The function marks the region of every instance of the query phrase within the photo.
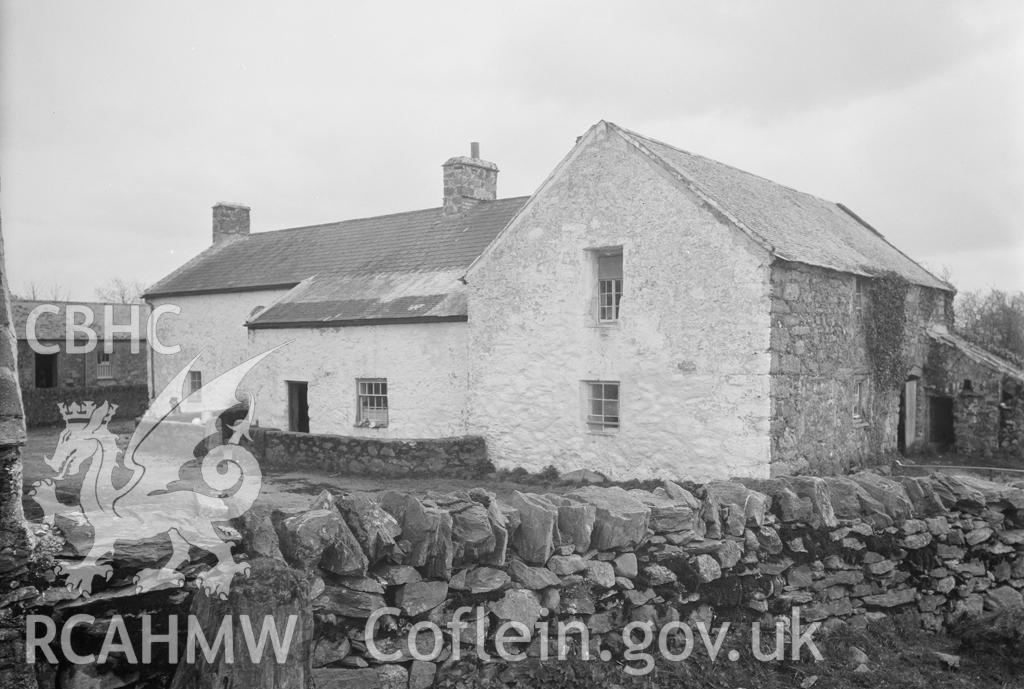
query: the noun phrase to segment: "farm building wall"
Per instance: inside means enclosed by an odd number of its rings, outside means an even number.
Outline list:
[[[767,476],[769,457],[768,255],[621,137],[599,126],[577,148],[469,272],[470,433],[486,436],[490,457],[497,466],[538,470],[550,463],[562,471],[586,467],[619,478],[685,475],[703,479],[733,476]],[[618,322],[598,323],[596,253],[621,246],[623,295]],[[588,425],[586,381],[619,381],[620,424],[617,430],[595,431]]]
[[[898,383],[886,387],[875,374],[875,361],[867,342],[865,319],[870,318],[870,279],[801,264],[778,261],[772,266],[771,344],[772,360],[772,472],[778,474],[811,472],[821,474],[842,473],[875,462],[899,448],[901,386],[907,379],[919,377],[931,345],[924,332],[925,326],[949,324],[949,294],[909,284],[904,301],[905,322],[899,356],[901,369],[905,374]]]
[[[181,315],[161,317],[157,328],[164,345],[183,344],[183,350],[175,355],[154,355],[154,378],[158,391],[205,345],[202,357],[194,368],[202,371],[204,382],[251,357],[287,342],[247,376],[240,390],[256,395],[256,418],[261,426],[288,429],[289,422],[287,381],[307,382],[309,432],[373,438],[438,438],[465,434],[466,366],[466,327],[464,322],[428,323],[330,328],[300,328],[249,330],[243,324],[254,308],[267,305],[282,292],[268,291],[155,299],[154,306],[164,302],[176,303],[182,310]],[[388,426],[375,428],[356,425],[357,379],[386,379],[388,384]]]

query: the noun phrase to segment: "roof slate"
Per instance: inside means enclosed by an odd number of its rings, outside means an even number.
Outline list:
[[[973,361],[988,368],[1020,382],[1024,382],[1024,369],[1009,361],[960,336],[943,329],[932,327],[927,330],[928,336],[934,340],[956,349]]]
[[[461,215],[444,215],[442,207],[255,234],[213,246],[147,290],[147,297],[219,291],[240,291],[274,287],[292,287],[312,276],[349,275],[408,272],[428,272],[466,267],[475,259],[523,205],[529,197],[519,197],[479,203]]]
[[[887,241],[880,233],[843,206],[791,188],[713,160],[674,147],[613,125],[609,125],[650,153],[687,182],[696,191],[710,200],[766,245],[778,258],[860,275],[874,275],[893,271],[914,284],[951,291],[951,286],[934,276]]]
[[[146,340],[147,324],[150,313],[149,305],[142,304],[111,304],[99,302],[71,302],[40,300],[23,300],[17,299],[12,301],[12,316],[16,337],[21,340],[27,339],[26,327],[29,315],[39,305],[54,305],[59,313],[41,312],[34,326],[35,339],[42,341],[52,341],[65,340],[67,309],[69,305],[83,306],[92,310],[93,322],[89,327],[103,340],[105,331],[105,309],[109,307],[112,311],[111,321],[115,325],[131,325],[131,308],[139,308],[138,335],[139,340]],[[115,330],[112,334],[112,339],[123,340],[131,338],[132,334]]]
[[[289,291],[249,320],[251,328],[353,324],[357,323],[465,319],[467,312],[464,285],[458,280],[531,197],[519,197],[479,203],[460,215],[446,215],[438,208],[253,234],[214,245],[147,290],[147,297],[283,288]],[[604,122],[599,124],[619,133],[779,258],[861,275],[895,272],[913,283],[946,290],[952,289],[890,244],[883,236],[843,206],[796,190]]]

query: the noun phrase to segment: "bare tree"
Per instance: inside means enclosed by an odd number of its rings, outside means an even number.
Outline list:
[[[112,278],[102,286],[95,289],[94,293],[97,299],[103,302],[123,304],[141,303],[145,287],[144,283],[134,280],[127,280],[120,278]]]
[[[1010,292],[994,289],[984,292],[980,291],[960,293],[956,300],[957,329],[967,337],[997,353],[1007,355],[1018,361],[1024,361],[1024,292]]]
[[[12,290],[12,298],[18,299],[60,301],[67,301],[69,297],[69,291],[56,282],[54,282],[49,285],[44,285],[34,280],[25,284],[22,289],[15,291]]]

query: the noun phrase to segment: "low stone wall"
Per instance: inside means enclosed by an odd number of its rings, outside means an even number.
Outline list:
[[[473,478],[493,470],[488,459],[484,439],[476,436],[415,440],[395,440],[287,432],[274,429],[253,429],[252,451],[263,466],[274,469],[299,470],[317,469],[330,472],[366,476],[397,477],[450,477]]]
[[[22,391],[26,422],[29,427],[62,424],[63,420],[58,408],[58,404],[70,402],[93,401],[100,403],[106,401],[118,405],[117,419],[133,419],[145,412],[148,404],[148,391],[145,385],[131,386],[98,386],[79,388],[41,388],[27,389]]]
[[[803,623],[821,623],[820,634],[847,625],[858,628],[891,614],[936,631],[964,616],[1024,604],[1024,484],[1007,485],[966,477],[890,478],[867,472],[845,477],[806,477],[744,482],[714,482],[688,490],[668,481],[654,491],[588,486],[559,495],[515,493],[503,500],[485,490],[448,494],[321,494],[308,507],[283,510],[255,507],[234,522],[234,538],[253,565],[249,579],[237,578],[220,614],[240,609],[267,615],[296,610],[302,618],[288,671],[298,687],[311,678],[317,687],[365,686],[423,689],[475,672],[477,652],[495,655],[495,636],[505,622],[519,622],[533,633],[529,640],[504,645],[508,653],[525,652],[527,663],[509,663],[502,680],[507,686],[531,686],[528,676],[518,681],[516,668],[530,668],[547,646],[553,658],[557,623],[579,621],[590,636],[587,648],[594,658],[602,649],[621,660],[624,627],[634,622],[657,630],[675,621],[718,627],[723,621],[789,625],[796,608]],[[164,615],[189,608],[215,630],[220,620],[196,583],[207,565],[188,565],[184,590],[133,596],[130,567],[115,563],[113,578],[90,599],[69,600],[62,588],[40,592],[24,584],[4,597],[2,605],[63,619],[73,612],[90,611],[98,631],[110,626],[106,617],[120,609]],[[120,662],[103,669],[98,686],[166,686],[176,670],[167,663],[142,669]],[[414,624],[431,621],[444,630],[462,605],[479,612],[463,618],[466,628],[445,634],[434,656],[434,634]],[[63,667],[37,676],[73,678],[89,668]],[[254,671],[216,665],[216,677],[202,686],[221,686],[226,673]],[[180,665],[177,674],[191,678],[197,669]],[[384,661],[370,652],[371,644],[390,659]],[[271,584],[259,580],[267,571],[274,576]],[[457,645],[464,662],[451,659]],[[135,549],[136,568],[146,562]],[[191,686],[175,678],[173,686]]]

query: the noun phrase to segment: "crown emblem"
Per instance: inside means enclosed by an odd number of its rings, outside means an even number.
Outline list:
[[[116,412],[117,406],[106,402],[97,406],[95,402],[87,401],[83,402],[58,403],[59,410],[66,424],[76,423],[85,424],[94,429],[105,428]]]

